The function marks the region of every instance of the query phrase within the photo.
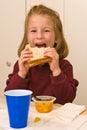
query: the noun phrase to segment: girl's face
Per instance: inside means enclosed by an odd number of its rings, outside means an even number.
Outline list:
[[[28,42],[31,46],[35,46],[42,47],[53,46],[55,41],[55,35],[53,23],[50,17],[49,17],[45,15],[34,15],[30,17],[28,25],[28,30],[27,34]]]

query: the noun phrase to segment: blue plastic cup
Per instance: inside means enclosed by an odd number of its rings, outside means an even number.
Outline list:
[[[7,107],[8,111],[8,115],[9,119],[10,127],[15,128],[23,128],[27,126],[28,119],[28,115],[29,109],[31,98],[32,91],[28,90],[20,89],[16,89],[14,90],[9,90],[4,93],[6,98]]]

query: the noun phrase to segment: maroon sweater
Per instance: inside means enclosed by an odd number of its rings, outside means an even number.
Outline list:
[[[37,66],[30,68],[29,72],[26,77],[27,78],[23,79],[18,75],[19,68],[18,67],[18,61],[15,63],[13,73],[8,76],[9,78],[6,83],[7,83],[7,85],[5,89],[6,92],[6,90],[17,89],[28,89],[32,91],[34,96],[37,95],[49,95],[54,96],[56,97],[56,101],[54,102],[62,104],[69,102],[72,102],[74,99],[76,95],[77,85],[78,87],[78,82],[73,76],[73,68],[69,61],[63,59],[61,60],[60,61],[60,67],[62,71],[60,74],[60,75],[53,77],[52,73],[48,64],[45,64],[41,66]]]

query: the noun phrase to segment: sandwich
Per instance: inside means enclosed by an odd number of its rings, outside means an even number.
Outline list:
[[[39,47],[41,48],[37,47],[31,47],[30,44],[27,44],[26,47],[27,48],[32,51],[33,55],[32,59],[31,57],[30,60],[27,61],[29,66],[30,67],[31,67],[42,64],[46,63],[51,62],[51,58],[49,57],[45,57],[43,56],[44,52],[45,51],[49,48],[51,47]]]

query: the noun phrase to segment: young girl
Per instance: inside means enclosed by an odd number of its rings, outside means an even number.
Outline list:
[[[71,64],[68,60],[64,59],[68,54],[68,47],[66,41],[64,37],[62,25],[59,15],[57,12],[43,5],[38,5],[32,7],[26,17],[25,24],[25,31],[23,39],[21,44],[18,50],[18,54],[19,58],[17,62],[15,63],[14,68],[12,73],[8,76],[9,78],[6,83],[7,83],[5,90],[18,89],[28,89],[32,91],[34,96],[41,95],[48,95],[55,96],[56,98],[56,103],[65,104],[63,103],[71,102],[73,101],[76,95],[77,85],[78,87],[78,82],[73,76],[73,68]],[[46,63],[42,65],[38,65],[34,67],[29,68],[27,62],[32,56],[33,58],[33,54],[29,49],[25,48],[26,44],[30,44],[32,46],[42,47],[46,47],[50,46],[52,47],[45,51],[44,56],[52,57],[52,61],[48,63]]]

